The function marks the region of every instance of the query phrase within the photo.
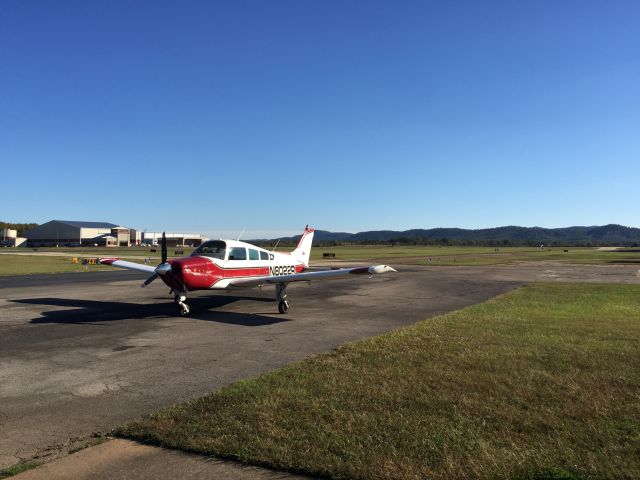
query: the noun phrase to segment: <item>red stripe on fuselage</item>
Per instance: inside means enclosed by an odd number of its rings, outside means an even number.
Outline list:
[[[277,266],[273,265],[262,266],[230,268],[222,267],[214,263],[211,259],[204,257],[185,257],[168,261],[172,266],[172,271],[170,275],[166,275],[161,277],[170,288],[179,289],[185,286],[188,291],[208,289],[216,283],[223,279],[232,278],[266,276],[270,276],[270,266]],[[304,265],[295,265],[295,272],[300,274],[304,269]]]

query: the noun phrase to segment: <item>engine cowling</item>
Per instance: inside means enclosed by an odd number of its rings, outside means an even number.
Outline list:
[[[170,287],[176,289],[185,289],[188,291],[207,289],[221,278],[217,268],[210,261],[205,258],[199,257],[186,257],[168,261],[171,265],[171,274],[162,277],[166,284]]]

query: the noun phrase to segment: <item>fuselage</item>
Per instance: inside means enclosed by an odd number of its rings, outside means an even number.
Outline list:
[[[171,266],[171,275],[165,275],[161,277],[169,287],[176,290],[189,291],[208,289],[227,289],[231,279],[265,276],[278,276],[299,273],[305,270],[305,264],[288,253],[271,252],[248,243],[234,240],[212,240],[204,243],[189,256],[167,261]]]

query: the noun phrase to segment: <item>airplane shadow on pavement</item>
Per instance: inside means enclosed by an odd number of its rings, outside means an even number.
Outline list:
[[[176,306],[171,302],[167,302],[148,304],[140,304],[120,302],[57,298],[29,298],[12,300],[12,302],[36,305],[47,305],[57,307],[70,307],[63,310],[42,311],[39,317],[31,320],[31,324],[49,324],[53,323],[99,325],[105,322],[153,318],[158,317],[163,318],[178,317]],[[289,321],[285,316],[269,316],[222,311],[215,311],[216,308],[241,300],[247,300],[247,297],[225,296],[214,296],[210,297],[196,297],[188,299],[191,312],[185,319],[201,320],[253,327],[269,325]],[[249,298],[253,301],[268,302],[275,306],[275,302],[271,299],[261,298]]]

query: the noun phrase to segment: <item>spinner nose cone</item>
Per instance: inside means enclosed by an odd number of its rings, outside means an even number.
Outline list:
[[[165,275],[173,270],[171,264],[167,263],[164,263],[159,265],[159,266],[155,268],[155,272],[160,275]]]

